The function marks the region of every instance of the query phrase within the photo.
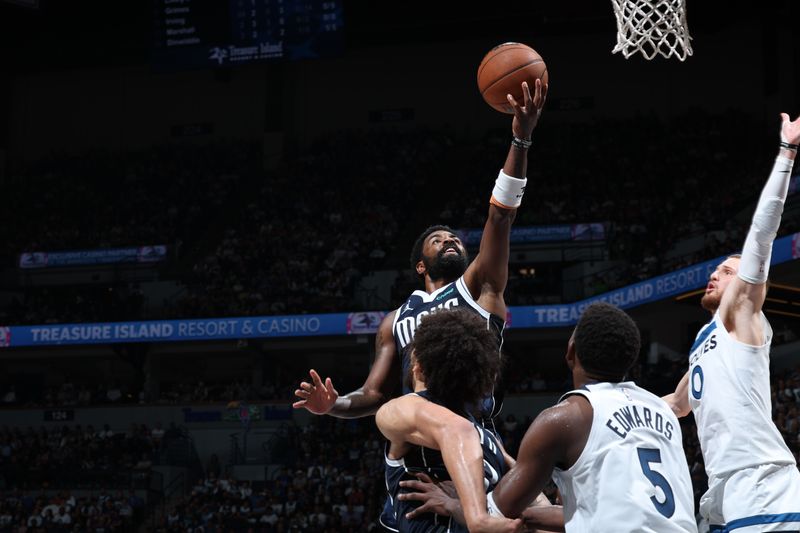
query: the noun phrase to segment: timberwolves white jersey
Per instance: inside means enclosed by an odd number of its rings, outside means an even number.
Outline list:
[[[700,330],[690,352],[689,385],[689,401],[697,423],[697,430],[708,476],[722,476],[741,469],[762,464],[795,464],[794,458],[772,420],[772,412],[769,367],[769,353],[773,330],[762,312],[760,316],[765,337],[764,345],[750,346],[732,339],[717,312],[710,323]]]
[[[584,449],[575,464],[567,470],[554,468],[553,479],[561,493],[564,509],[565,530],[569,533],[609,533],[632,532],[667,533],[696,532],[692,484],[682,444],[682,435],[677,418],[663,400],[630,382],[591,384],[582,389],[571,391],[563,396],[581,395],[588,399],[593,409],[592,427]]]

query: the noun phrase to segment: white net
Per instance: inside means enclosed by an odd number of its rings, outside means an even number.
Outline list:
[[[666,58],[675,57],[682,61],[693,53],[690,42],[691,38],[687,25],[685,0],[611,0],[615,11],[618,31],[617,36],[617,43],[612,52],[621,52],[626,59],[638,51],[649,61],[659,54]]]

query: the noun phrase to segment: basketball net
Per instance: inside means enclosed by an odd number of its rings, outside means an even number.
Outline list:
[[[687,27],[685,0],[611,0],[615,11],[618,31],[617,36],[617,43],[611,53],[621,52],[626,59],[638,51],[648,60],[652,60],[658,53],[666,58],[676,56],[681,62],[693,53],[690,42],[691,38]]]

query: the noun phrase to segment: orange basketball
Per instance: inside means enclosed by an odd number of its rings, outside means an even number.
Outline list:
[[[532,97],[535,91],[535,79],[541,79],[544,85],[548,82],[547,68],[540,54],[526,44],[508,42],[497,46],[488,52],[481,62],[477,74],[478,88],[485,101],[493,108],[504,113],[513,114],[513,110],[507,99],[506,95],[511,94],[521,106],[524,102],[522,82],[527,81]]]

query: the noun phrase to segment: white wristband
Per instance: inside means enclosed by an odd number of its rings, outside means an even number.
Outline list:
[[[527,182],[527,178],[515,178],[507,175],[501,169],[495,183],[491,198],[490,203],[506,209],[515,209],[520,206]]]
[[[487,500],[488,514],[491,516],[506,518],[503,514],[499,509],[496,504],[493,497],[493,492],[489,492],[487,495]]]

